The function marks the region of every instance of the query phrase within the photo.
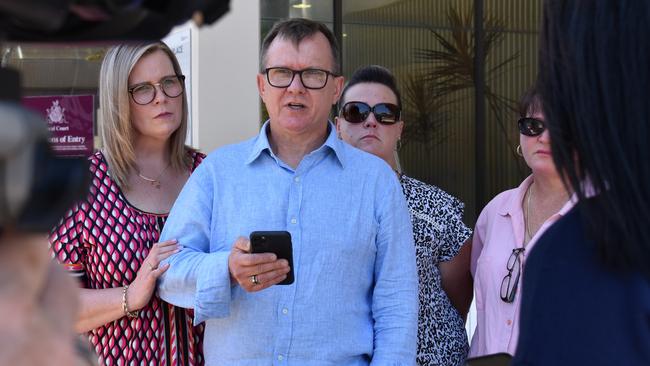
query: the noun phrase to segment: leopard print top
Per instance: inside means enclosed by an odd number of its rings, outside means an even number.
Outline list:
[[[422,366],[445,365],[451,366],[463,365],[469,349],[463,318],[453,306],[442,288],[438,264],[451,259],[458,254],[462,245],[471,234],[471,230],[462,222],[464,203],[437,187],[401,174],[400,180],[411,215],[416,251],[419,282],[419,313],[417,363]]]

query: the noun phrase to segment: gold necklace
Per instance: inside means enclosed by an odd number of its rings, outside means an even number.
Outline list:
[[[526,206],[526,217],[525,219],[526,233],[528,237],[529,242],[532,238],[532,232],[530,228],[530,206],[531,200],[533,193],[533,181],[528,188],[528,196]]]
[[[140,178],[149,183],[154,187],[157,189],[161,189],[161,183],[160,179],[165,172],[169,166],[169,162],[165,167],[158,175],[156,178],[150,178],[144,175],[138,170],[137,173]]]

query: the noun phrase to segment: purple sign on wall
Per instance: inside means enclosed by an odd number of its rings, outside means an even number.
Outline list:
[[[50,142],[55,153],[60,156],[90,156],[93,152],[93,132],[94,112],[93,95],[60,95],[54,96],[23,97],[22,102],[25,107],[35,111],[44,117],[50,132]]]

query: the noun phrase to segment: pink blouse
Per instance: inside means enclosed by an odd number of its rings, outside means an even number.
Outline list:
[[[505,303],[500,296],[502,279],[508,274],[507,263],[513,249],[523,247],[525,228],[522,204],[525,193],[532,182],[532,176],[529,176],[516,188],[501,193],[488,203],[479,216],[474,232],[471,256],[471,271],[474,278],[474,285],[477,314],[477,325],[472,340],[468,357],[473,357],[502,352],[514,355],[518,338],[519,313],[521,302],[521,286],[523,277],[520,277],[516,295],[512,303]],[[522,264],[522,276],[526,260],[538,239],[546,229],[570,210],[575,202],[570,199],[557,213],[548,218],[526,246],[525,250],[519,257]]]

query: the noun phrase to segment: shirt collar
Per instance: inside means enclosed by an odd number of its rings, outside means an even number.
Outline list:
[[[515,194],[511,195],[509,199],[503,202],[499,208],[498,213],[503,216],[509,215],[513,216],[522,210],[522,203],[527,190],[534,180],[531,174],[516,188]],[[563,216],[574,206],[577,201],[577,195],[572,194],[569,199],[557,213],[558,215]]]
[[[335,127],[331,121],[328,121],[328,135],[326,140],[322,146],[314,151],[318,151],[326,148],[331,150],[339,163],[341,167],[345,167],[345,159],[344,142],[340,140],[337,136]],[[270,127],[270,120],[267,120],[262,127],[252,146],[251,151],[246,161],[246,164],[250,164],[256,160],[261,155],[263,151],[267,151],[271,156],[273,153],[268,138],[268,130]]]
[[[533,180],[533,176],[529,175],[515,190],[514,194],[510,195],[509,199],[505,200],[498,209],[498,213],[503,216],[509,215],[514,216],[522,210],[521,203],[528,188]]]
[[[270,154],[272,151],[268,140],[267,129],[269,126],[269,120],[267,120],[261,128],[260,132],[256,138],[252,146],[250,154],[246,160],[246,164],[250,164],[256,160],[260,156],[263,151],[268,150]]]
[[[334,155],[342,168],[345,168],[345,159],[346,159],[344,142],[340,139],[338,137],[336,130],[336,128],[332,122],[328,120],[328,136],[325,142],[321,148],[326,147],[333,151]]]

